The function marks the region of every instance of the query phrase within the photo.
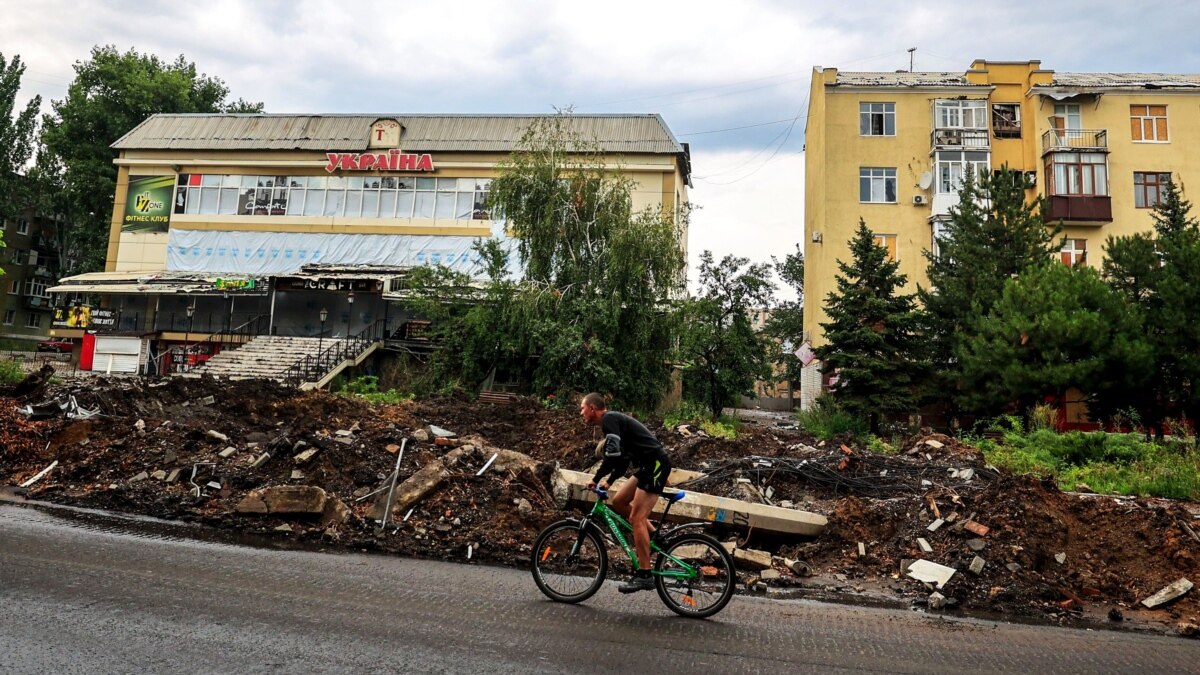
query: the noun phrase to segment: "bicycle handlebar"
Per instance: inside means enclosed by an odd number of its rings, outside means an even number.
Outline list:
[[[598,486],[591,490],[598,496],[601,501],[603,501],[607,499],[609,495],[607,490]]]

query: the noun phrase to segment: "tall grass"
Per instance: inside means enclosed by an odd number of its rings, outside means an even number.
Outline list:
[[[866,421],[858,418],[843,409],[830,396],[822,396],[817,398],[810,410],[797,412],[797,422],[801,428],[819,438],[829,440],[836,436],[846,435],[861,436],[867,433],[868,425]]]

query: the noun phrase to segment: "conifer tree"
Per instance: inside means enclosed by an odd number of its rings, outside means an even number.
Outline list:
[[[898,273],[898,263],[888,259],[887,250],[875,242],[873,233],[861,219],[856,233],[849,243],[852,258],[850,262],[838,261],[837,290],[829,294],[826,301],[826,312],[830,320],[821,324],[828,343],[814,350],[826,373],[836,373],[838,379],[832,390],[833,397],[849,412],[869,421],[871,433],[879,434],[883,417],[910,412],[915,408],[914,389],[918,372],[917,335],[918,319],[913,296],[897,292],[907,281],[906,276]]]
[[[1020,172],[1013,172],[1004,167],[993,175],[965,176],[959,191],[959,203],[953,207],[940,235],[936,237],[937,252],[925,251],[929,288],[919,287],[918,294],[922,307],[923,330],[927,339],[931,369],[926,388],[930,399],[961,406],[969,393],[956,365],[965,344],[978,329],[978,320],[987,314],[1001,295],[1006,281],[1032,266],[1047,263],[1060,246],[1061,225],[1048,227],[1041,216],[1044,202],[1027,200],[1025,192],[1029,185]]]

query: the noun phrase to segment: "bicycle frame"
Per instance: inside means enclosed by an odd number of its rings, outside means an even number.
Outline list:
[[[595,517],[601,517],[635,568],[640,567],[636,552],[624,535],[624,531],[632,534],[632,526],[622,516],[606,506],[602,500],[597,500],[592,509],[580,522],[580,536],[571,552],[571,556],[576,555],[583,538],[583,533]],[[681,569],[665,570],[653,570],[651,574],[670,578],[693,579],[700,575],[699,569],[663,551],[653,536],[650,543],[651,553],[658,553],[677,565]]]

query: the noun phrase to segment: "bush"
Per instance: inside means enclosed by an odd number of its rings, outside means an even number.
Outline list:
[[[24,379],[25,375],[18,361],[9,359],[0,361],[0,384],[14,384]]]
[[[346,382],[337,389],[336,394],[343,396],[362,399],[374,404],[395,404],[410,400],[414,397],[410,394],[405,394],[394,390],[378,391],[378,378],[374,376],[362,376]]]
[[[846,411],[831,397],[824,395],[817,398],[811,410],[797,412],[797,422],[803,429],[824,440],[829,440],[836,436],[843,435],[861,436],[867,432],[868,428],[867,421],[858,418]]]
[[[678,405],[663,414],[663,425],[667,428],[674,428],[682,424],[692,424],[698,426],[706,433],[713,437],[731,440],[737,438],[737,432],[741,426],[740,420],[733,416],[722,416],[713,418],[708,408],[704,405],[696,402],[683,401]]]

